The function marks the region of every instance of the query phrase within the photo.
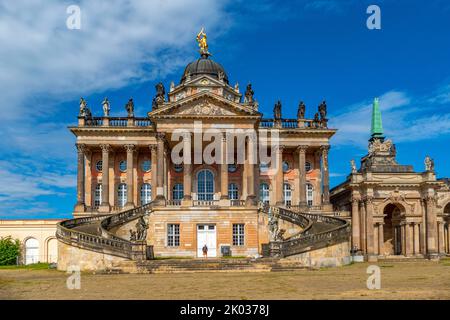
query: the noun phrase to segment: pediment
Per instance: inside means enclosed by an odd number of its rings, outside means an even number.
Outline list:
[[[149,113],[149,117],[153,118],[194,117],[198,118],[205,117],[245,117],[260,116],[260,113],[253,109],[228,100],[222,97],[209,92],[201,92],[197,94],[169,104],[160,109],[155,110]]]

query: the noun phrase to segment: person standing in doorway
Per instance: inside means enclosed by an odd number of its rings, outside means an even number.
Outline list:
[[[205,244],[202,249],[204,259],[205,258],[207,258],[207,256],[208,248],[206,244]]]

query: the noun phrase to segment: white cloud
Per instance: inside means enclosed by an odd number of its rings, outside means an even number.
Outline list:
[[[26,214],[19,199],[27,199],[28,204],[36,203],[36,208],[48,213],[49,207],[32,200],[37,197],[63,193],[65,188],[75,187],[74,172],[75,161],[74,138],[67,128],[67,123],[56,117],[64,114],[60,104],[69,101],[78,101],[79,97],[110,90],[119,89],[128,85],[163,77],[186,63],[196,49],[195,35],[203,25],[212,38],[225,31],[228,23],[224,7],[228,1],[187,0],[119,0],[75,1],[81,9],[81,30],[70,30],[66,28],[67,7],[75,3],[38,0],[27,1],[23,0],[12,1],[0,0],[0,86],[2,100],[0,111],[2,117],[0,147],[0,172],[2,183],[0,187],[0,204],[2,208]]]

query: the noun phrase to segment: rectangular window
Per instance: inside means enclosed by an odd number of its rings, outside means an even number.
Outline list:
[[[233,224],[233,245],[236,246],[243,246],[244,244],[244,224]]]
[[[168,224],[167,233],[167,245],[172,247],[179,246],[180,244],[180,225],[178,224]]]

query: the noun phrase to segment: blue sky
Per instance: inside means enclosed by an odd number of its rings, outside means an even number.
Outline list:
[[[80,95],[84,97],[95,114],[101,114],[101,100],[109,96],[113,115],[124,115],[124,104],[133,96],[137,114],[144,116],[150,108],[156,82],[163,81],[167,89],[171,81],[178,82],[186,64],[199,56],[195,36],[202,25],[206,28],[212,57],[225,67],[231,83],[239,82],[242,89],[251,81],[262,112],[269,118],[276,99],[283,102],[283,117],[295,117],[299,100],[305,101],[308,116],[312,117],[321,101],[326,98],[329,110],[330,126],[340,129],[331,142],[330,165],[332,186],[344,180],[349,171],[349,159],[358,159],[366,153],[370,127],[370,104],[374,97],[380,97],[385,134],[396,143],[399,163],[413,165],[416,170],[423,171],[423,159],[428,154],[435,159],[438,177],[450,176],[448,157],[450,130],[450,3],[446,1],[358,1],[354,0],[254,1],[187,1],[183,0],[127,1],[5,1],[0,1],[0,83],[2,121],[0,127],[0,218],[52,218],[69,217],[75,201],[76,163],[75,139],[66,127],[75,123]],[[77,3],[81,9],[81,30],[66,29],[66,7]],[[376,3],[381,9],[381,30],[370,30],[366,28],[367,7]]]

